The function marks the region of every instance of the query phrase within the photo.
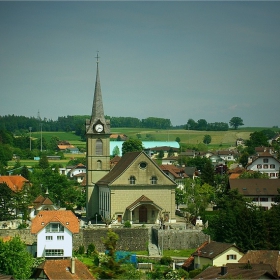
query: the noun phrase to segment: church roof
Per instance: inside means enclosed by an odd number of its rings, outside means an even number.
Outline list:
[[[27,179],[20,175],[12,175],[10,176],[0,176],[0,183],[6,183],[9,188],[14,192],[21,191],[23,188],[25,184],[29,183],[29,181]]]

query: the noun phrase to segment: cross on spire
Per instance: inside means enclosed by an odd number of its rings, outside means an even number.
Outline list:
[[[96,61],[98,65],[99,62],[99,58],[100,58],[98,54],[99,52],[98,50],[97,52],[97,56],[95,58],[98,60]]]

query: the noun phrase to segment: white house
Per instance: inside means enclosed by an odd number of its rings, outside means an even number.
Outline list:
[[[218,151],[218,155],[225,161],[235,161],[234,153],[232,151],[222,150],[220,151]]]
[[[79,164],[75,166],[72,168],[71,169],[68,173],[70,178],[73,178],[78,176],[76,175],[81,175],[83,177],[84,177],[85,172],[86,174],[86,166],[81,163],[79,163]],[[82,175],[80,174],[84,174]]]
[[[65,258],[72,257],[72,242],[73,234],[79,233],[79,221],[72,211],[68,210],[49,210],[47,211],[40,211],[37,215],[32,221],[31,229],[31,233],[37,235],[37,257],[54,258]]]
[[[278,190],[280,187],[280,180],[262,179],[229,179],[230,189],[238,189],[238,192],[246,197],[251,199],[254,204],[261,207],[266,210],[270,209],[273,203],[275,203],[275,199],[278,194]]]
[[[268,174],[269,178],[272,179],[278,179],[279,175],[280,162],[274,156],[268,152],[262,152],[264,153],[260,153],[258,157],[253,160],[247,165],[246,169],[248,170],[257,171]]]

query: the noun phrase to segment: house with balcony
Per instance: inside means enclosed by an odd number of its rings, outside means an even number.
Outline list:
[[[259,155],[250,162],[248,164],[246,167],[247,170],[258,171],[256,172],[266,173],[270,179],[278,179],[279,177],[279,172],[280,164],[279,160],[274,157],[271,153],[267,152],[261,152],[263,153],[259,153]]]
[[[79,221],[72,211],[68,210],[49,210],[47,211],[40,211],[32,221],[31,230],[31,234],[35,234],[37,237],[37,257],[52,258],[68,258],[72,257],[72,250],[73,248],[72,243],[73,235],[79,233]]]
[[[229,182],[230,189],[237,189],[239,193],[248,198],[252,200],[253,203],[262,208],[266,210],[270,209],[275,201],[276,196],[279,195],[278,190],[280,187],[280,180],[262,179],[231,179],[230,177]]]

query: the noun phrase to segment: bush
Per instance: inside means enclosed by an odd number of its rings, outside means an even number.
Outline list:
[[[131,228],[131,224],[130,221],[126,221],[124,224],[124,228]]]
[[[95,249],[95,245],[92,243],[91,242],[88,246],[87,252],[87,256],[90,256],[94,253]]]
[[[168,256],[163,256],[160,260],[160,264],[165,265],[170,265],[172,262],[172,258]]]
[[[85,253],[85,249],[84,245],[80,245],[77,251],[77,252],[79,255],[83,255]]]

